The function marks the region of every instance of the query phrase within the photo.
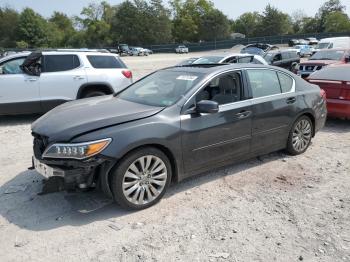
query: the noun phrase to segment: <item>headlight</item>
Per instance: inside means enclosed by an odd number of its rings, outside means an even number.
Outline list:
[[[62,143],[52,144],[43,154],[43,158],[61,158],[80,159],[84,159],[95,155],[99,153],[105,149],[109,144],[113,140],[110,138],[100,140],[81,143],[76,143],[66,144]]]

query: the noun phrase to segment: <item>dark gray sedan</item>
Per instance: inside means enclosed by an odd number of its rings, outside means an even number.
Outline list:
[[[34,149],[33,163],[37,171],[48,178],[44,187],[48,191],[92,188],[98,186],[108,195],[116,200],[121,206],[131,209],[143,209],[156,203],[161,199],[170,183],[179,181],[210,169],[285,148],[291,155],[297,155],[305,152],[316,132],[324,126],[327,112],[324,94],[320,88],[281,68],[251,64],[217,65],[196,65],[166,68],[155,72],[133,84],[118,94],[69,102],[52,110],[33,123]]]

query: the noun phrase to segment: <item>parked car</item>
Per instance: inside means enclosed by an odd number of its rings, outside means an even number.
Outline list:
[[[283,50],[281,51],[276,51],[268,52],[264,57],[268,64],[284,68],[293,71],[293,70],[300,62],[300,56],[298,55],[296,51],[291,50]]]
[[[75,101],[59,106],[34,122],[32,126],[32,133],[34,137],[34,166],[39,173],[48,178],[60,178],[65,189],[81,188],[86,189],[99,185],[103,191],[125,208],[138,210],[152,206],[160,200],[171,182],[177,182],[194,175],[221,166],[285,148],[291,155],[297,155],[305,152],[317,131],[324,126],[326,115],[326,104],[320,88],[307,82],[286,70],[264,65],[245,64],[198,65],[189,67],[173,67],[159,70],[136,82],[116,95]]]
[[[279,47],[273,45],[262,43],[253,43],[255,44],[250,44],[244,47],[241,51],[241,53],[247,53],[254,54],[263,55],[263,53],[255,53],[259,50],[256,49],[259,49],[263,51],[264,53],[275,50],[279,50]]]
[[[148,56],[148,54],[145,49],[144,49],[140,47],[130,47],[130,55],[133,56]]]
[[[319,86],[326,91],[327,103],[328,115],[332,117],[337,117],[350,119],[350,64],[346,64],[344,65],[332,65],[327,67],[312,74],[308,77],[308,81]]]
[[[0,59],[0,115],[39,113],[45,112],[64,102],[82,98],[111,94],[124,88],[132,83],[132,73],[117,55],[109,53],[73,51],[44,51],[46,52],[20,53]]]
[[[299,44],[299,40],[297,39],[290,39],[288,43],[288,46],[291,47],[292,47]]]
[[[325,50],[321,50],[316,53],[307,61],[300,63],[299,68],[297,72],[297,74],[304,78],[308,77],[310,74],[323,68],[331,64],[341,64],[348,63],[349,61],[350,49],[327,49]]]
[[[307,40],[303,39],[298,39],[299,45],[308,45],[309,43]]]
[[[186,46],[182,45],[178,46],[175,50],[175,53],[179,54],[184,53],[188,53],[189,51],[189,50]]]
[[[333,38],[329,38],[321,39],[315,48],[315,52],[325,49],[350,49],[350,37],[337,37]]]
[[[297,45],[292,48],[294,49],[289,49],[290,51],[294,51],[301,57],[309,56],[313,55],[314,51],[314,48],[308,45]]]
[[[191,57],[193,58],[186,59],[176,65],[179,66],[184,66],[194,64],[192,63],[198,59],[198,57]]]
[[[117,47],[117,53],[121,56],[126,56],[131,55],[131,51],[128,45],[126,44],[118,44]]]
[[[145,48],[143,48],[143,50],[146,54],[150,55],[153,54],[153,51],[149,49]]]
[[[308,42],[308,45],[316,45],[320,42],[316,39],[318,38],[312,37],[304,39]]]
[[[261,64],[268,65],[268,63],[261,56],[257,55],[246,54],[234,53],[230,54],[226,53],[221,55],[220,54],[211,56],[205,56],[201,57],[194,61],[193,62],[192,64],[210,64],[229,63],[248,63]]]

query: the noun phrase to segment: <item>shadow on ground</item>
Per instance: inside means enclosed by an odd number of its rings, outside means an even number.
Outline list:
[[[102,220],[112,219],[133,214],[133,212],[123,210],[111,200],[107,198],[99,192],[95,191],[82,193],[70,193],[62,192],[45,195],[38,195],[41,190],[43,177],[33,170],[28,170],[19,174],[9,181],[0,187],[0,215],[4,217],[7,221],[25,229],[36,231],[44,231],[68,225],[75,226],[79,226]],[[215,170],[182,182],[169,188],[164,200],[170,198],[179,193],[226,176],[234,176],[242,171],[247,170],[266,162],[275,161],[290,157],[281,152],[277,152],[240,163]],[[350,124],[341,120],[330,120],[321,132],[350,132]]]
[[[37,114],[33,114],[31,115],[24,115],[6,116],[0,116],[0,127],[7,126],[21,125],[26,124],[30,124],[32,123],[42,115]]]

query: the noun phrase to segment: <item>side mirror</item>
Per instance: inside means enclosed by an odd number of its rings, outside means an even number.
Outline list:
[[[345,63],[349,63],[350,61],[350,56],[348,55],[346,56],[345,57]]]
[[[218,112],[219,110],[219,104],[217,102],[213,101],[205,100],[201,100],[203,101],[198,102],[196,106],[196,112],[199,113],[204,113],[213,114]]]

